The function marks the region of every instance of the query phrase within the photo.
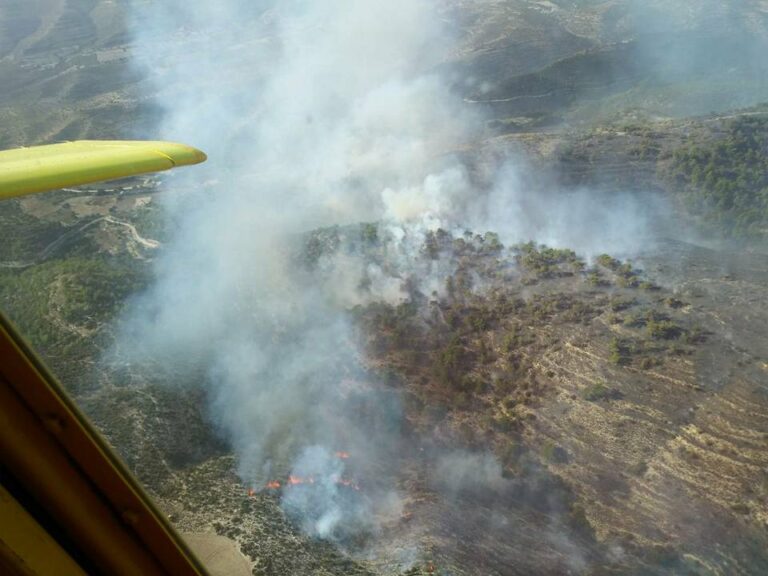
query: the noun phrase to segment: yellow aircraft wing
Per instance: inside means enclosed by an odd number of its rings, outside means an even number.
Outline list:
[[[0,151],[0,200],[21,195],[170,169],[175,167],[200,163],[206,161],[206,155],[199,150],[182,144],[158,141],[76,141],[56,144]]]
[[[93,427],[4,316],[0,312],[0,574],[27,576],[82,576],[89,573],[122,576],[204,576],[206,571],[112,449]],[[186,145],[163,142],[80,141],[0,152],[0,200],[20,195],[156,171],[202,162],[207,158],[202,152]]]

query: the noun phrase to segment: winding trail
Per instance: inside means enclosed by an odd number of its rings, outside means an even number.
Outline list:
[[[102,222],[106,222],[127,228],[133,240],[145,248],[150,249],[156,249],[161,245],[158,241],[141,236],[133,224],[115,218],[111,216],[105,216],[96,218],[77,228],[66,232],[53,241],[40,251],[39,255],[32,260],[24,262],[14,261],[0,261],[0,268],[13,269],[19,269],[31,267],[50,258],[56,251],[70,241],[82,235],[85,231]]]

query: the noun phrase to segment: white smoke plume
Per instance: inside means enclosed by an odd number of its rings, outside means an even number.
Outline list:
[[[489,191],[476,189],[456,151],[480,137],[482,123],[434,72],[451,54],[451,38],[444,27],[439,0],[346,1],[276,0],[166,0],[135,8],[136,54],[151,76],[155,99],[165,107],[164,122],[152,136],[188,142],[208,152],[208,164],[168,178],[165,203],[175,233],[157,261],[155,285],[135,301],[123,320],[116,353],[126,362],[156,363],[181,380],[198,369],[206,372],[212,417],[237,452],[241,479],[256,486],[288,474],[311,475],[324,490],[295,492],[283,502],[310,534],[333,538],[384,510],[397,509],[396,494],[382,486],[367,486],[364,498],[350,493],[338,480],[376,466],[397,453],[399,400],[376,391],[364,369],[343,309],[362,302],[357,286],[365,279],[374,297],[392,301],[404,298],[402,269],[439,278],[438,263],[416,270],[416,252],[425,231],[463,226],[493,227],[509,240],[541,239],[556,244],[574,243],[596,250],[595,239],[614,238],[603,230],[610,225],[626,233],[626,223],[615,216],[633,212],[622,204],[599,207],[596,229],[564,232],[599,204],[584,195],[552,207],[552,198],[527,198],[510,168],[500,171]],[[293,246],[299,236],[319,226],[374,221],[391,246],[392,270],[344,256],[318,265],[326,271],[313,279],[297,270]],[[351,452],[350,463],[332,457],[337,449]]]
[[[394,231],[409,221],[433,228],[468,190],[462,167],[450,159],[450,150],[470,137],[475,124],[431,71],[448,49],[432,0],[401,0],[384,4],[368,2],[191,2],[178,0],[148,7],[136,14],[137,52],[151,73],[159,101],[167,107],[161,136],[198,145],[210,155],[206,166],[175,177],[166,205],[177,231],[157,262],[157,283],[128,311],[117,352],[132,361],[156,362],[181,379],[197,368],[207,372],[212,417],[237,452],[242,480],[257,487],[288,474],[313,478],[313,490],[288,490],[283,504],[311,535],[341,537],[348,528],[371,525],[370,518],[398,506],[393,491],[369,485],[360,497],[339,479],[363,473],[369,464],[385,460],[398,440],[399,403],[370,389],[342,309],[354,303],[362,273],[387,299],[398,299],[399,279],[373,266],[365,270],[356,262],[335,261],[322,283],[306,279],[296,268],[292,250],[298,236],[320,225],[388,219]],[[350,464],[332,456],[337,449],[351,452]]]

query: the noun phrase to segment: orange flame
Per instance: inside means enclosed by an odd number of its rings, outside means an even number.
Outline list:
[[[255,496],[255,490],[252,488],[248,488],[247,493],[248,496],[251,497]]]
[[[290,475],[284,485],[279,481],[270,481],[264,486],[268,489],[279,489],[284,486],[287,487],[310,484],[315,484],[316,480],[314,476],[304,477]],[[340,478],[334,481],[338,485],[342,485],[353,489],[359,492],[360,488],[359,485],[355,482],[351,480],[343,478]],[[252,495],[251,490],[249,490],[249,495]]]
[[[350,455],[350,453],[345,451],[338,451],[334,453],[336,458],[347,460],[345,459],[349,459]]]
[[[335,484],[343,485],[343,486],[351,488],[357,491],[361,490],[360,489],[359,485],[357,485],[354,481],[347,479],[341,478],[335,482],[337,483]]]

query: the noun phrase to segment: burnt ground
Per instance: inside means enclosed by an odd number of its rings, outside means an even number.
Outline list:
[[[447,392],[441,367],[409,362],[415,344],[386,348],[383,358],[405,374],[405,388],[424,399],[425,410],[410,412],[415,427],[473,448],[494,447],[510,486],[527,486],[522,504],[509,495],[475,493],[452,500],[440,521],[440,503],[421,507],[435,525],[463,526],[460,549],[443,542],[444,563],[475,574],[562,573],[565,565],[577,573],[731,572],[758,573],[765,569],[768,416],[764,404],[767,369],[765,361],[765,269],[760,263],[763,257],[742,256],[670,241],[642,258],[655,285],[635,288],[616,287],[620,274],[596,283],[588,271],[579,275],[538,280],[520,307],[481,299],[470,311],[463,307],[459,317],[475,324],[459,331],[457,363],[451,366],[451,390]],[[530,526],[525,535],[492,528],[498,525]],[[482,324],[482,306],[492,306],[489,325]],[[429,353],[432,358],[446,358],[445,349]],[[436,403],[448,407],[435,418]]]
[[[378,469],[361,470],[358,479],[364,492],[394,486],[403,497],[403,510],[381,520],[378,533],[346,542],[344,555],[328,543],[306,539],[280,506],[284,492],[258,489],[251,497],[234,474],[235,461],[225,453],[158,474],[141,466],[151,459],[117,438],[179,527],[188,532],[215,532],[235,539],[255,563],[255,573],[500,574],[760,574],[766,569],[768,418],[765,408],[766,375],[764,301],[766,286],[762,255],[728,252],[665,239],[633,265],[603,256],[590,266],[572,252],[531,246],[499,247],[491,236],[454,239],[445,235],[432,256],[453,259],[452,291],[441,297],[416,295],[409,305],[372,304],[355,312],[360,332],[367,338],[371,386],[398,391],[405,406],[402,443]],[[204,429],[204,415],[185,415],[185,430],[198,419]],[[142,410],[142,417],[153,421],[152,410]]]

